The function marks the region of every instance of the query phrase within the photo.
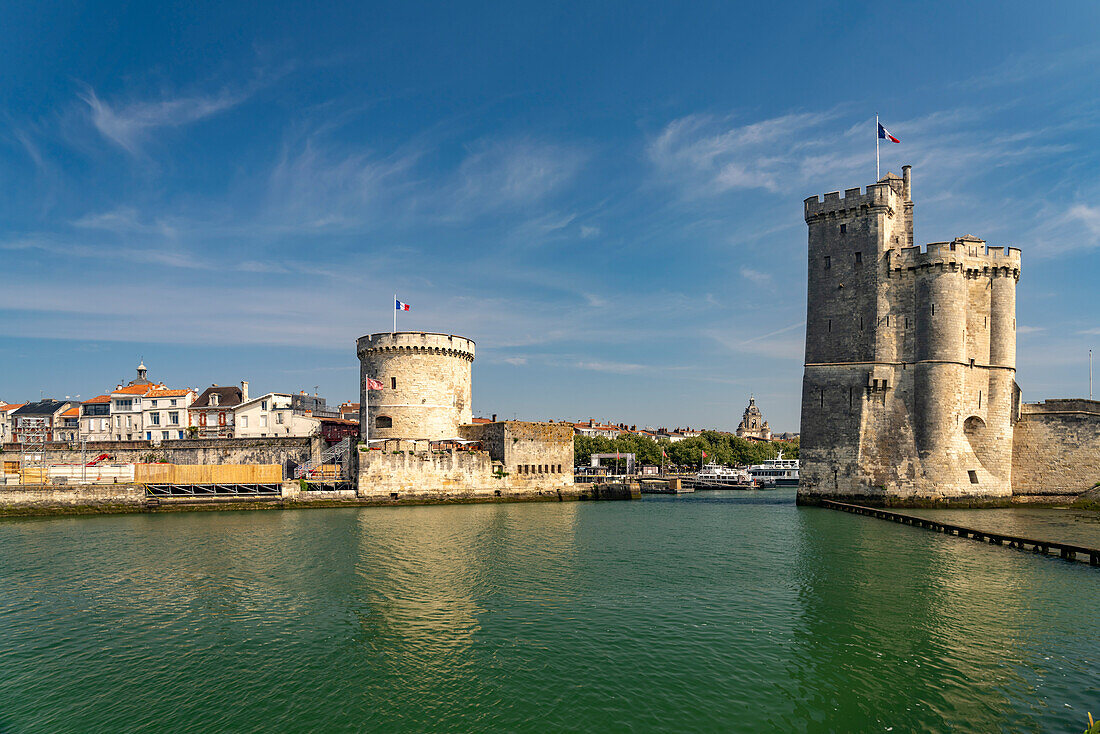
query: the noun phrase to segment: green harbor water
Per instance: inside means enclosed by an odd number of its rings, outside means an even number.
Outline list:
[[[1100,714],[1100,569],[835,511],[795,507],[793,489],[760,493],[706,492],[633,501],[159,514],[0,521],[0,732],[544,731],[974,731],[1082,731],[1089,710]]]

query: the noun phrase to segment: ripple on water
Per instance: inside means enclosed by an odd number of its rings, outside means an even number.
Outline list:
[[[0,731],[115,730],[231,731],[622,730],[795,730],[1060,731],[1080,727],[1084,710],[1098,707],[1099,632],[1086,615],[1100,601],[1095,570],[866,518],[793,505],[792,492],[708,493],[625,502],[155,515],[0,522],[0,550],[5,560],[0,600]]]

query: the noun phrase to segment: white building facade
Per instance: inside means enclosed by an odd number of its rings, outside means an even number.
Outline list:
[[[280,393],[270,393],[244,402],[234,409],[234,436],[238,438],[277,437],[307,437],[319,433],[321,421],[307,412],[293,410],[293,395]]]

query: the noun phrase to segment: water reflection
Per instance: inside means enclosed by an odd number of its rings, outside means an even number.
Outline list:
[[[397,681],[404,689],[401,706],[411,697],[420,699],[425,707],[446,701],[449,693],[478,676],[488,690],[494,688],[496,677],[508,674],[497,665],[491,647],[478,637],[487,621],[521,598],[545,597],[547,585],[558,587],[573,567],[577,507],[574,503],[543,507],[500,505],[408,508],[359,513],[355,537],[355,564],[352,606],[359,629],[353,638],[386,684]]]
[[[1049,670],[1049,661],[1059,655],[1041,631],[1065,624],[1065,618],[1051,618],[1051,610],[1067,611],[1065,601],[1053,598],[1038,604],[1032,589],[1037,574],[1049,589],[1049,570],[1035,565],[1050,561],[1021,556],[1005,549],[979,546],[920,530],[834,512],[808,508],[801,511],[798,575],[803,612],[790,671],[796,712],[831,729],[866,730],[888,727],[907,729],[1053,730],[1078,723],[1066,710],[1053,708],[1038,689]]]

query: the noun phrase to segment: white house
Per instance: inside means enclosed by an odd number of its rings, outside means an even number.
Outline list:
[[[186,438],[189,421],[189,408],[198,395],[192,389],[167,389],[161,386],[147,392],[142,398],[142,421],[145,439],[156,442],[166,440]]]
[[[247,399],[234,409],[234,436],[238,438],[273,437],[307,437],[319,432],[321,423],[320,419],[313,417],[311,411],[297,410],[293,409],[294,395],[282,393],[270,393],[256,398]]]
[[[164,385],[142,384],[135,384],[124,386],[119,386],[110,394],[111,439],[118,441],[141,440],[145,438],[143,414],[143,399],[146,394],[156,389],[164,389]]]
[[[82,403],[80,414],[80,436],[88,441],[108,441],[112,439],[112,429],[110,413],[111,401],[111,395],[100,395]]]

